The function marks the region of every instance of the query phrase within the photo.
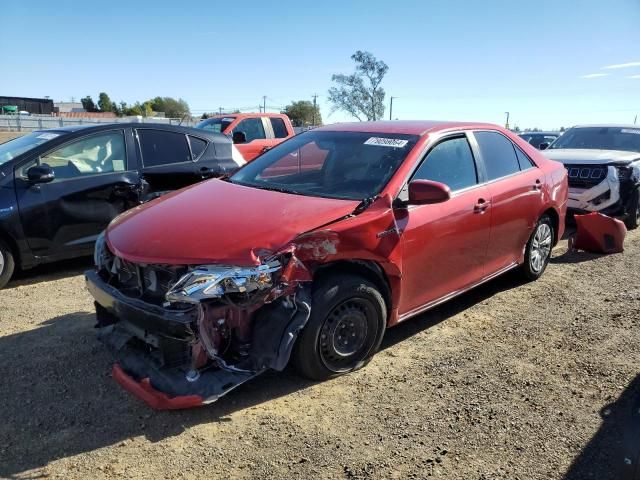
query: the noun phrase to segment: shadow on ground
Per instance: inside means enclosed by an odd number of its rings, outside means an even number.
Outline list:
[[[171,412],[154,412],[122,390],[110,377],[111,359],[103,346],[96,340],[93,328],[95,317],[93,312],[77,312],[48,320],[35,329],[0,338],[0,378],[2,382],[2,414],[0,432],[0,477],[24,478],[24,471],[33,470],[38,477],[38,469],[53,461],[115,444],[132,437],[143,435],[152,442],[180,434],[191,425],[227,420],[229,414],[308,388],[312,383],[302,379],[289,370],[281,373],[269,372],[235,390],[213,405],[191,410]],[[521,284],[516,274],[508,274],[427,313],[387,331],[382,348],[386,349],[448,318],[501,291],[517,287]]]
[[[34,285],[39,283],[62,279],[82,274],[85,271],[93,266],[93,258],[89,256],[40,265],[32,269],[21,271],[17,271],[5,289],[10,289],[14,287],[23,286]]]
[[[640,461],[640,375],[638,375],[625,389],[617,400],[601,409],[600,414],[602,421],[599,429],[572,464],[565,475],[564,480],[585,480],[589,479],[606,480],[640,480],[640,469],[638,465]]]

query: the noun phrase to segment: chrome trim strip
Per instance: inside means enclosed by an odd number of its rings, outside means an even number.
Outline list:
[[[403,314],[399,315],[398,319],[398,323],[424,312],[469,291],[478,286],[489,281],[518,266],[518,262],[513,262],[513,263],[501,269],[473,284],[460,290],[448,294],[440,298],[427,303]]]

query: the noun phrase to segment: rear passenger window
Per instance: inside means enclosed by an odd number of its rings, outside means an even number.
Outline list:
[[[535,165],[531,159],[523,152],[517,147],[514,144],[514,147],[519,164],[520,168],[520,170],[525,170],[529,168],[534,167]]]
[[[280,118],[270,118],[271,123],[275,137],[278,138],[286,138],[288,134],[287,131],[284,120]]]
[[[189,143],[190,143],[193,160],[196,160],[204,151],[206,149],[207,143],[205,140],[195,137],[188,135]]]
[[[186,135],[174,132],[158,130],[144,129],[139,129],[137,133],[139,140],[142,156],[143,165],[146,167],[158,166],[191,161],[191,155],[187,141]]]
[[[520,171],[520,167],[513,143],[500,133],[494,132],[474,132],[474,135],[479,145],[489,181],[513,174]]]
[[[446,184],[453,191],[459,190],[478,184],[478,178],[475,163],[472,152],[466,138],[453,138],[455,139],[446,140],[435,146],[429,153],[414,175],[413,179],[420,179],[436,181]]]

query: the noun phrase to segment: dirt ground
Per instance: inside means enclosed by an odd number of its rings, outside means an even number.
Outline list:
[[[511,273],[435,310],[388,331],[381,350],[366,369],[325,383],[310,383],[289,372],[268,374],[247,384],[210,406],[189,411],[155,412],[125,392],[110,377],[111,358],[95,338],[91,298],[83,286],[82,270],[89,267],[89,260],[59,264],[24,273],[0,293],[0,477],[23,478],[318,478],[587,479],[614,479],[613,469],[624,461],[616,449],[632,402],[640,397],[640,281],[640,231],[628,235],[624,254],[601,257],[584,253],[566,253],[566,241],[559,246],[543,279],[526,285]]]

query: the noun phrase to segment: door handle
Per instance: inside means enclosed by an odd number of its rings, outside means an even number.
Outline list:
[[[484,213],[486,210],[490,205],[490,201],[480,198],[474,206],[474,212],[477,213]]]
[[[536,179],[535,183],[533,187],[534,190],[541,190],[542,188],[542,184],[540,180],[541,179]]]

